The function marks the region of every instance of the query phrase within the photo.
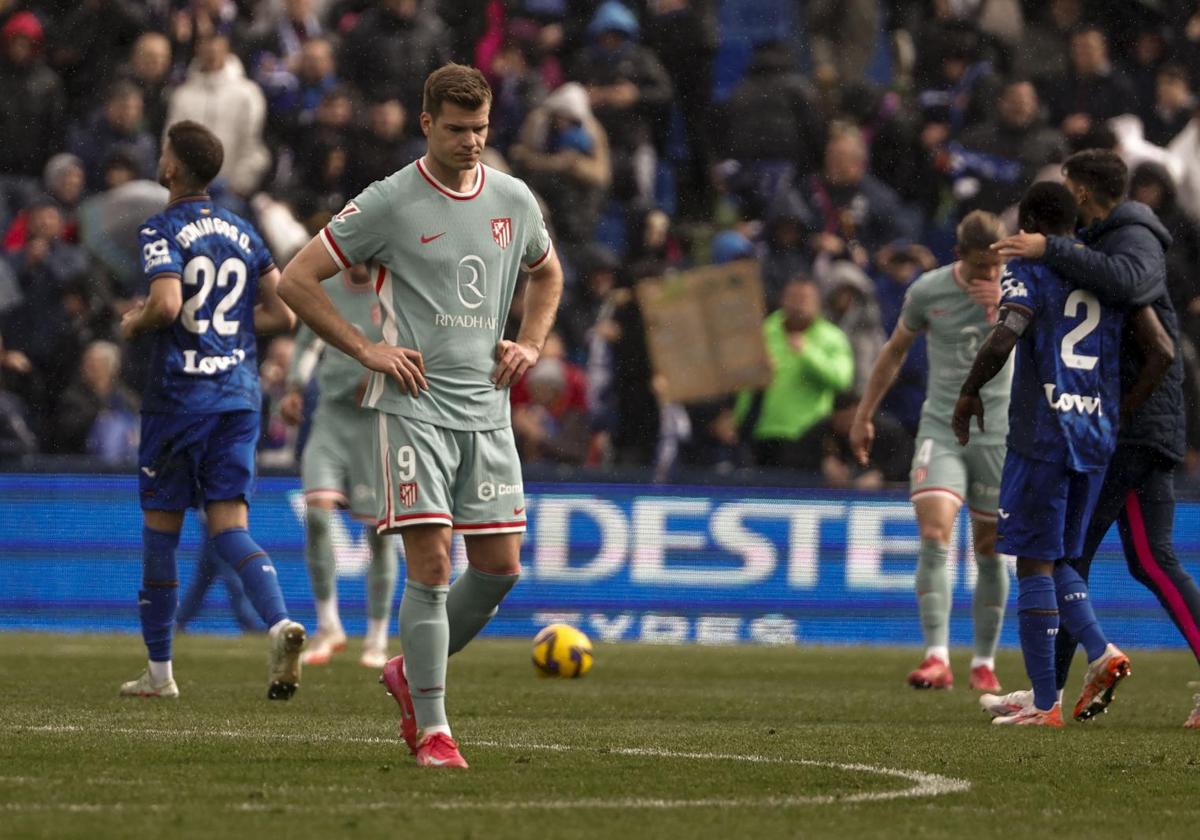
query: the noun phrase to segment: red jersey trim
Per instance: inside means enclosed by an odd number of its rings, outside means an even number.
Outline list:
[[[416,163],[417,169],[430,185],[440,193],[449,198],[461,201],[471,200],[479,195],[483,188],[485,180],[485,168],[481,163],[477,164],[477,177],[474,189],[469,193],[461,193],[450,190],[439,182],[426,170],[422,159],[418,159]]]
[[[322,239],[331,255],[343,270],[349,270],[351,263],[345,256],[327,227],[321,230]]]
[[[535,261],[527,266],[527,270],[531,271],[535,270],[547,260],[553,249],[553,244],[550,243],[541,257],[540,257]]]
[[[382,264],[379,267],[375,284],[375,291],[378,296],[381,293],[383,285],[387,276],[387,269]]]

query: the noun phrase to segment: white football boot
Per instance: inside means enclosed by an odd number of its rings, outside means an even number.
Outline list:
[[[174,699],[178,698],[179,692],[176,682],[171,678],[161,683],[154,683],[148,668],[135,679],[124,683],[120,687],[120,696],[127,697],[151,697]]]
[[[979,702],[984,711],[994,718],[1010,716],[1018,713],[1025,709],[1033,707],[1033,690],[1018,690],[1004,695],[984,694],[980,696]]]
[[[300,684],[301,664],[301,651],[307,638],[305,628],[298,622],[287,620],[273,632],[269,634],[270,645],[268,663],[268,699],[289,700]]]

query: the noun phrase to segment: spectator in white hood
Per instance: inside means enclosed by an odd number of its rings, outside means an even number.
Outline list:
[[[168,127],[177,121],[190,119],[200,123],[215,133],[225,149],[224,164],[218,176],[232,192],[243,198],[254,192],[270,166],[271,158],[262,138],[266,106],[260,87],[246,77],[241,61],[230,53],[228,38],[222,35],[212,35],[199,42],[195,59],[188,71],[186,80],[172,94],[166,123]]]

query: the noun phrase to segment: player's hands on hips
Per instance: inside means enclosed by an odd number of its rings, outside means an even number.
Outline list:
[[[969,442],[970,434],[970,422],[972,417],[977,418],[977,425],[980,432],[984,432],[984,406],[982,400],[977,393],[973,395],[965,394],[960,396],[956,403],[952,420],[952,428],[959,444],[964,446]]]
[[[1027,233],[1022,231],[1015,235],[1002,239],[990,246],[991,250],[997,252],[1005,259],[1022,258],[1034,260],[1039,260],[1045,255],[1047,244],[1046,236],[1039,233]]]
[[[293,390],[281,399],[279,405],[279,410],[281,418],[289,425],[294,426],[298,426],[302,420],[303,398],[303,394],[299,391]]]
[[[540,349],[530,342],[501,340],[497,345],[496,354],[497,363],[491,378],[497,390],[507,388],[520,379],[529,368],[536,364],[540,356]]]
[[[369,369],[391,377],[400,385],[401,389],[410,393],[414,397],[419,397],[421,390],[429,390],[424,376],[425,370],[422,353],[408,348],[398,347],[382,341],[377,343],[367,345],[362,352],[359,361]]]
[[[856,417],[850,429],[849,440],[851,451],[858,463],[862,466],[867,466],[869,462],[869,453],[874,441],[875,433],[873,422],[869,419],[861,419]]]

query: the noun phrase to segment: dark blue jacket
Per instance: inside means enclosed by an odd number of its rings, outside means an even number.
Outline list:
[[[1186,446],[1182,384],[1183,378],[1182,356],[1178,343],[1178,321],[1167,290],[1165,251],[1171,244],[1171,236],[1150,208],[1138,202],[1127,201],[1117,206],[1107,218],[1079,231],[1077,240],[1059,236],[1048,237],[1044,263],[1076,286],[1094,293],[1103,304],[1130,310],[1151,304],[1176,347],[1175,361],[1163,382],[1127,423],[1120,428],[1118,445],[1148,446],[1177,463],[1183,460]],[[1121,376],[1122,393],[1127,391],[1137,379],[1143,359],[1128,325],[1122,341]]]

